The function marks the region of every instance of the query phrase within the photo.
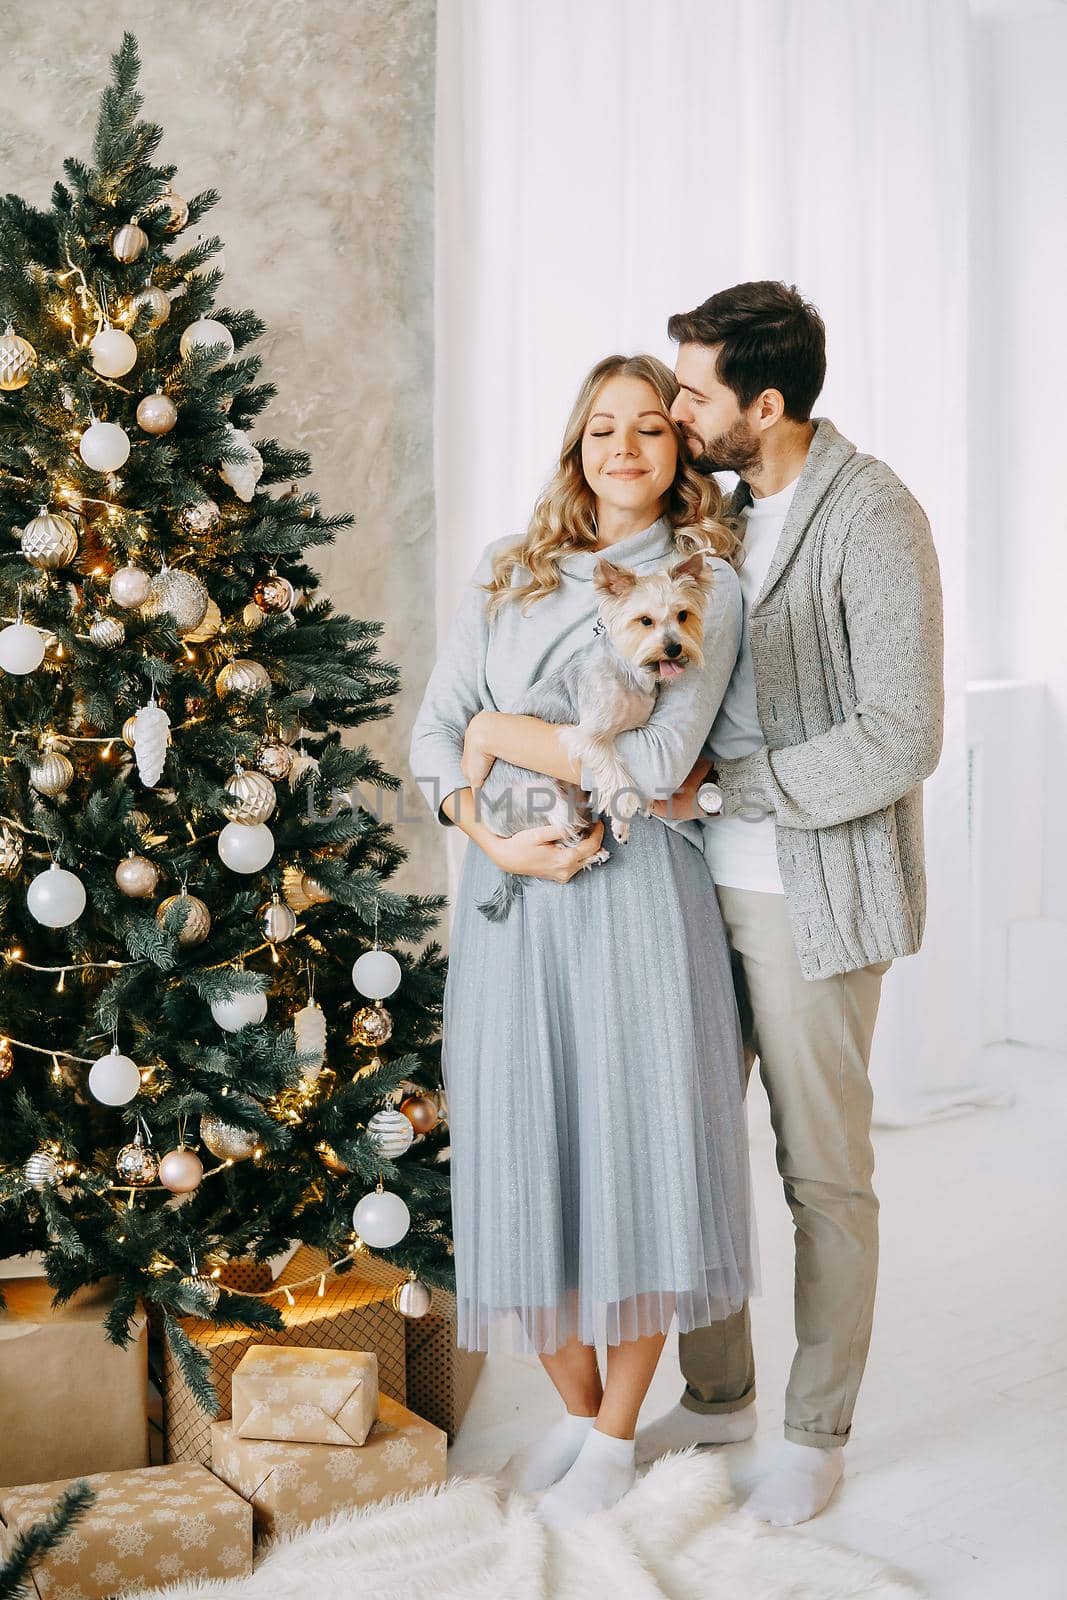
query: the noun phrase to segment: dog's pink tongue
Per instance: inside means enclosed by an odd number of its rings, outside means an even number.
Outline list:
[[[681,665],[676,662],[666,659],[662,659],[659,663],[659,674],[662,679],[668,679],[681,674],[683,669]]]

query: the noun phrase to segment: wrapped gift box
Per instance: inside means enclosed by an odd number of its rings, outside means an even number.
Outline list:
[[[460,1350],[456,1343],[457,1323],[455,1295],[435,1287],[431,1310],[423,1319],[405,1319],[407,1402],[417,1413],[445,1431],[452,1443],[469,1404],[485,1361],[485,1353]],[[361,1255],[355,1261],[353,1272],[341,1281],[346,1282],[355,1277],[392,1289],[407,1277],[404,1271],[379,1258]],[[326,1257],[312,1247],[304,1246],[297,1251],[278,1277],[278,1284],[304,1279],[326,1265]]]
[[[252,1569],[252,1508],[204,1467],[185,1465],[92,1475],[87,1479],[98,1498],[62,1542],[33,1567],[33,1583],[40,1600],[97,1600],[133,1588],[153,1587],[171,1582],[248,1576]],[[0,1517],[4,1524],[4,1547],[8,1550],[19,1533],[46,1517],[70,1480],[0,1489]]]
[[[247,1351],[235,1371],[232,1382],[232,1419],[234,1432],[239,1438],[327,1444],[335,1446],[362,1446],[378,1416],[377,1358],[373,1353],[318,1349],[297,1349],[256,1345]]]
[[[252,1505],[256,1535],[264,1536],[295,1531],[326,1515],[403,1492],[417,1493],[446,1479],[447,1441],[444,1432],[386,1396],[380,1397],[381,1414],[362,1448],[243,1439],[237,1436],[232,1422],[217,1422],[211,1427],[213,1471]]]
[[[405,1335],[402,1316],[391,1305],[388,1290],[381,1285],[329,1278],[322,1297],[314,1289],[293,1291],[294,1305],[279,1304],[286,1326],[281,1332],[260,1328],[225,1327],[195,1318],[180,1318],[182,1327],[198,1349],[208,1357],[208,1373],[219,1397],[219,1418],[230,1417],[233,1372],[251,1347],[264,1345],[371,1352],[377,1357],[379,1391],[403,1402],[405,1394]],[[211,1418],[202,1411],[186,1384],[174,1352],[167,1343],[163,1348],[162,1377],[165,1453],[168,1461],[198,1461],[207,1466],[211,1459]]]
[[[0,1485],[14,1485],[148,1465],[147,1335],[143,1319],[138,1319],[131,1341],[124,1349],[110,1343],[102,1324],[112,1302],[107,1283],[80,1291],[65,1305],[52,1307],[53,1290],[45,1279],[28,1277],[0,1282],[7,1309],[0,1312]]]

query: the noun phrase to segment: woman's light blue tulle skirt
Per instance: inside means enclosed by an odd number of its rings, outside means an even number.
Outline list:
[[[743,1093],[742,1049],[727,944],[711,876],[698,849],[657,819],[636,817],[625,847],[604,833],[611,860],[561,885],[528,878],[507,922],[492,924],[476,908],[498,881],[489,860],[474,844],[467,847],[456,907],[444,1007],[444,1071],[452,1144],[452,1186],[459,1345],[469,1350],[515,1349],[516,1313],[521,1348],[549,1354],[574,1337],[587,1344],[610,1344],[668,1330],[675,1315],[683,1333],[737,1310],[754,1287],[755,1265]]]

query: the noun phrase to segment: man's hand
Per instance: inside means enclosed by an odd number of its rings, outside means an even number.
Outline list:
[[[684,820],[708,820],[708,815],[696,804],[696,792],[706,780],[712,766],[711,762],[705,759],[699,759],[680,789],[672,796],[665,800],[658,800],[652,805],[651,815],[675,821]]]
[[[485,740],[487,713],[479,712],[471,719],[466,731],[461,766],[463,774],[471,788],[477,790],[483,786],[496,758],[487,747]]]
[[[564,829],[555,824],[541,825],[523,830],[508,838],[499,838],[491,848],[491,857],[502,870],[522,875],[563,883],[568,882],[601,847],[604,829],[603,821],[598,821],[590,835],[573,848],[560,844]]]

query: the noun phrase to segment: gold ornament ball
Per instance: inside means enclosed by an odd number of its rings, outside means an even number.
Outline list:
[[[169,295],[159,286],[149,286],[132,297],[130,308],[134,318],[143,311],[148,312],[150,326],[155,329],[164,324],[169,318],[171,307]]]
[[[115,649],[122,645],[125,639],[125,626],[120,620],[109,617],[96,618],[90,626],[89,635],[92,642],[100,648],[107,649]]]
[[[124,741],[131,750],[135,747],[136,727],[136,714],[126,719],[124,723],[122,736]]]
[[[332,896],[329,891],[316,879],[312,875],[305,873],[302,878],[302,891],[309,905],[330,903]]]
[[[74,523],[66,516],[43,509],[26,525],[21,534],[21,551],[26,560],[40,570],[55,570],[69,564],[78,552],[78,539]]]
[[[300,868],[290,865],[283,868],[282,881],[282,894],[287,904],[297,913],[305,912],[312,903],[304,892],[304,875]]]
[[[33,346],[25,339],[14,333],[12,326],[9,322],[5,332],[0,338],[0,391],[11,392],[21,389],[28,383],[37,363],[37,354]]]
[[[254,1132],[226,1122],[214,1115],[205,1114],[200,1121],[200,1138],[206,1148],[220,1160],[240,1161],[251,1157],[258,1142],[257,1136]]]
[[[154,1183],[158,1175],[158,1163],[154,1154],[143,1142],[139,1133],[133,1142],[121,1148],[116,1157],[116,1175],[123,1186],[144,1187]]]
[[[148,235],[136,223],[128,223],[115,229],[111,237],[111,250],[118,261],[128,264],[139,259],[148,245]]]
[[[66,791],[74,777],[74,767],[66,756],[56,752],[51,752],[38,759],[29,767],[29,780],[31,785],[38,793],[52,797],[56,797]]]
[[[15,877],[21,868],[24,852],[24,847],[21,835],[5,823],[0,823],[0,875],[9,878]]]
[[[57,1185],[60,1177],[60,1163],[52,1152],[45,1150],[37,1150],[27,1159],[23,1169],[25,1180],[37,1193]]]
[[[177,408],[169,397],[161,392],[144,396],[139,402],[136,411],[136,421],[143,431],[155,436],[163,435],[172,430],[178,419]]]
[[[229,820],[249,824],[265,823],[276,809],[277,797],[273,784],[262,772],[244,769],[227,779],[225,786],[229,799],[220,807]]]
[[[271,680],[266,668],[260,663],[250,659],[236,658],[223,667],[216,677],[216,690],[220,697],[230,694],[239,694],[246,699],[271,687]]]
[[[425,1316],[432,1307],[432,1289],[412,1272],[408,1279],[397,1284],[391,1297],[394,1308],[409,1319],[414,1320]]]
[[[157,865],[148,858],[138,855],[132,849],[126,858],[117,865],[115,872],[115,880],[122,893],[132,898],[149,898],[154,894],[158,886],[160,874]]]
[[[157,923],[165,928],[168,910],[173,906],[180,904],[186,908],[184,924],[177,936],[179,947],[191,947],[202,943],[208,936],[211,926],[211,914],[205,903],[196,896],[184,893],[167,897],[156,910]]]
[[[257,770],[273,781],[282,781],[288,777],[293,763],[293,753],[289,746],[275,742],[266,742],[260,746],[256,753],[255,761]]]
[[[408,1119],[417,1134],[425,1135],[434,1129],[439,1119],[439,1112],[435,1103],[426,1096],[414,1095],[406,1098],[401,1104],[399,1109]]]
[[[6,1080],[14,1070],[14,1061],[13,1052],[10,1040],[6,1037],[0,1037],[0,1081]]]
[[[199,501],[192,502],[182,507],[178,514],[178,520],[182,530],[190,534],[205,535],[217,529],[221,519],[220,507],[211,498],[205,498]]]
[[[359,1009],[354,1015],[351,1036],[354,1043],[369,1046],[378,1046],[387,1042],[393,1033],[392,1019],[383,1006],[371,1006]]]
[[[260,611],[266,614],[287,612],[293,604],[294,592],[292,584],[284,577],[272,572],[256,582],[253,591],[253,600]]]
[[[181,632],[198,627],[206,616],[210,597],[207,588],[199,578],[190,572],[164,567],[151,581],[149,592],[142,609],[145,616],[151,618],[167,615]]]

